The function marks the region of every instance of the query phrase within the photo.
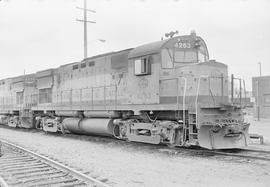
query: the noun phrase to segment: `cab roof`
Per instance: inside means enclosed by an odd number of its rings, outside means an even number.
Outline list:
[[[167,40],[163,40],[155,42],[154,42],[139,46],[133,49],[129,54],[129,58],[135,58],[141,56],[148,55],[152,54],[159,53],[159,52],[163,46],[164,45],[171,39],[165,39]]]
[[[204,41],[201,37],[194,35],[182,35],[180,36],[179,36],[163,40],[146,44],[144,45],[139,46],[133,49],[129,54],[129,59],[143,56],[153,54],[159,53],[164,46],[168,43],[171,42],[176,41],[181,38],[182,39],[190,39],[193,37],[200,40],[201,41],[203,46],[207,49],[208,48],[207,47]],[[207,50],[207,54],[208,54],[208,50]]]

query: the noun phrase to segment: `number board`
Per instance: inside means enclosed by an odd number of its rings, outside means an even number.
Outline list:
[[[175,48],[186,49],[187,49],[191,48],[191,43],[190,42],[186,40],[181,40],[183,41],[177,41],[174,45]]]

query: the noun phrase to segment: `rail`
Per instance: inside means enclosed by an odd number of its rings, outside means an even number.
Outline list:
[[[90,106],[93,110],[94,106],[102,106],[106,110],[107,106],[113,107],[116,111],[117,110],[117,106],[119,91],[119,89],[117,85],[109,85],[105,86],[101,86],[86,88],[70,89],[62,90],[56,94],[46,95],[51,97],[38,98],[38,105],[35,106],[38,108],[54,107],[58,107],[61,109],[68,106],[69,107],[74,107],[78,108],[83,109],[84,106]]]
[[[15,154],[18,155],[18,159],[24,160],[24,159],[29,160],[36,160],[39,166],[35,166],[32,162],[31,166],[36,169],[32,169],[36,171],[38,168],[44,168],[46,167],[44,165],[40,166],[42,161],[42,163],[47,163],[55,169],[56,168],[61,169],[57,172],[63,171],[76,179],[78,179],[83,183],[95,185],[105,187],[109,187],[109,185],[96,179],[76,170],[65,165],[55,161],[51,159],[31,151],[14,144],[11,143],[4,140],[1,140],[2,144],[16,149],[17,150],[21,153],[26,153],[27,155],[23,154],[23,159],[21,157],[20,154]],[[13,163],[12,166],[8,166],[8,163],[12,163],[14,162],[8,160],[9,157],[5,158],[3,158],[5,163],[4,165],[8,168],[13,167],[12,171],[16,171],[17,167],[20,172],[22,172],[22,166],[28,163],[26,162],[21,165],[19,165],[15,168]],[[67,180],[67,182],[70,182],[70,177],[66,178],[68,179],[61,179],[62,175],[57,182],[56,180],[57,183],[65,182],[65,180]],[[42,185],[47,184],[51,185],[49,180],[47,180],[49,181],[45,180],[47,181]],[[8,169],[7,172],[11,171],[11,169]],[[39,169],[41,170],[36,172],[41,172],[42,169]],[[15,156],[16,155],[11,156],[14,158]],[[35,178],[30,181],[35,180]]]
[[[179,98],[178,94],[179,96],[179,85],[180,81],[179,80],[180,78],[184,80],[184,84],[183,97],[183,102],[182,100],[183,104],[182,104],[183,106],[182,114],[183,116],[182,115],[183,123],[183,130],[184,128],[183,133],[184,131],[182,142],[185,142],[186,138],[186,116],[185,116],[186,114],[185,109],[186,111],[186,105],[185,107],[186,99],[186,94],[187,82],[187,78],[185,77],[179,76],[177,80],[178,80],[177,87],[178,91],[177,89],[177,99],[178,111],[179,109],[179,101],[178,96]]]
[[[198,81],[196,93],[195,103],[195,107],[196,121],[196,126],[198,129],[198,122],[197,124],[198,120],[198,102],[199,94],[201,79],[204,78],[210,78],[207,76],[202,76],[204,75],[200,76]]]
[[[93,108],[95,104],[96,105],[103,105],[105,110],[107,105],[114,106],[115,111],[117,108],[118,93],[118,89],[117,85],[109,85],[107,86],[102,86],[87,88],[65,90],[60,91],[60,99],[57,95],[56,98],[56,102],[61,106],[65,106],[65,104],[67,104],[71,106],[78,106],[82,107],[84,102],[85,103],[90,104]]]
[[[211,97],[213,101],[214,105],[216,104],[213,94],[211,90],[211,87],[210,80],[214,78],[222,80],[221,81],[221,91],[220,95],[221,95],[222,102],[224,102],[224,78],[223,74],[219,77],[220,76],[215,76],[201,75],[199,78],[196,91],[195,103],[195,107],[196,121],[198,121],[198,102],[200,94],[201,79],[206,78],[204,79],[208,79],[208,83],[209,97],[211,94]],[[197,126],[198,128],[198,124],[196,124]]]
[[[61,90],[60,92],[53,94],[49,91],[44,94],[44,98],[40,98],[39,94],[33,94],[25,96],[25,100],[26,104],[20,105],[15,105],[18,109],[35,107],[45,109],[48,107],[56,107],[62,109],[69,107],[76,107],[76,109],[83,109],[84,106],[92,107],[93,110],[95,106],[103,107],[106,111],[107,108],[117,110],[117,104],[119,101],[118,97],[122,97],[119,94],[121,90],[118,85],[114,85],[101,86],[86,88],[71,89]],[[223,76],[217,77],[212,77],[201,75],[198,82],[197,86],[195,102],[195,106],[196,114],[198,113],[198,103],[200,92],[202,78],[208,78],[208,84],[209,96],[212,96],[213,102],[215,103],[213,94],[211,90],[211,78],[221,78],[221,93],[222,99],[224,95],[223,91],[224,87],[223,82]],[[175,78],[163,79],[161,80],[177,80],[177,95],[176,110],[180,111],[180,104],[179,95],[180,89],[179,85],[181,80],[184,80],[183,101],[182,100],[183,110],[184,111],[186,107],[187,83],[188,78],[185,76],[180,76]],[[11,108],[5,105],[3,109]],[[183,119],[185,118],[183,115]]]
[[[8,185],[2,177],[0,177],[0,187],[10,187]]]
[[[231,76],[231,93],[230,95],[231,99],[231,103],[237,104],[244,107],[248,106],[248,103],[251,101],[248,101],[246,88],[245,84],[245,80],[241,78],[234,77],[233,73]],[[239,81],[239,86],[237,89],[235,82],[235,80]],[[243,93],[241,92],[244,92],[244,98],[242,97]],[[243,86],[242,88],[242,84],[243,82]]]
[[[234,158],[248,159],[265,161],[269,162],[270,160],[270,151],[261,150],[253,149],[230,149],[218,150],[214,150],[202,149],[197,147],[189,148],[184,148],[178,147],[180,148],[170,148],[176,152],[174,153],[182,152],[182,154],[185,150],[188,153],[194,154],[197,156],[203,155],[203,157],[208,156],[222,156]]]

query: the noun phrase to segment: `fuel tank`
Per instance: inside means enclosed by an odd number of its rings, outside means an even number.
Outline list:
[[[88,118],[83,119],[77,118],[67,118],[63,120],[62,124],[62,128],[65,130],[67,130],[73,133],[82,134],[84,134],[89,135],[87,134],[106,136],[113,136],[114,125],[112,119],[96,118]]]

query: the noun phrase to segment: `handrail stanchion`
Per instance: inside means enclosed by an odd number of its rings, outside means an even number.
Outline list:
[[[115,110],[117,110],[117,85],[115,85]]]
[[[71,111],[73,107],[72,106],[72,101],[73,103],[72,98],[72,88],[70,91],[70,99],[69,97],[71,109]]]
[[[94,108],[93,102],[94,103],[93,99],[94,95],[93,97],[94,91],[93,89],[95,88],[91,87],[91,101],[92,111]]]
[[[177,112],[177,117],[178,119],[180,115],[179,110],[179,83],[180,85],[179,81],[179,77],[177,80],[177,96],[176,94],[177,106],[176,108]]]
[[[202,75],[199,77],[198,84],[196,94],[195,104],[195,108],[196,120],[196,126],[198,129],[198,103],[199,91],[202,77],[203,78],[210,78],[207,76]]]
[[[104,102],[103,100],[104,106],[104,110],[106,110],[106,86],[104,86],[104,90],[103,93],[104,91],[103,97],[104,95]]]
[[[248,106],[247,105],[247,101],[246,92],[245,80],[243,79],[244,95],[244,107]]]
[[[183,117],[182,115],[183,121],[183,141],[182,139],[183,145],[186,139],[186,124],[185,120],[186,122],[185,115],[185,105],[186,93],[187,81],[186,77],[180,77],[176,80],[178,80],[177,87],[178,88],[179,86],[178,85],[180,81],[179,82],[179,78],[182,78],[184,80],[184,84],[183,97]],[[179,111],[179,104],[178,93],[179,89],[177,89],[177,95],[178,109]]]
[[[80,110],[82,110],[82,89],[84,88],[81,88],[80,91]]]

